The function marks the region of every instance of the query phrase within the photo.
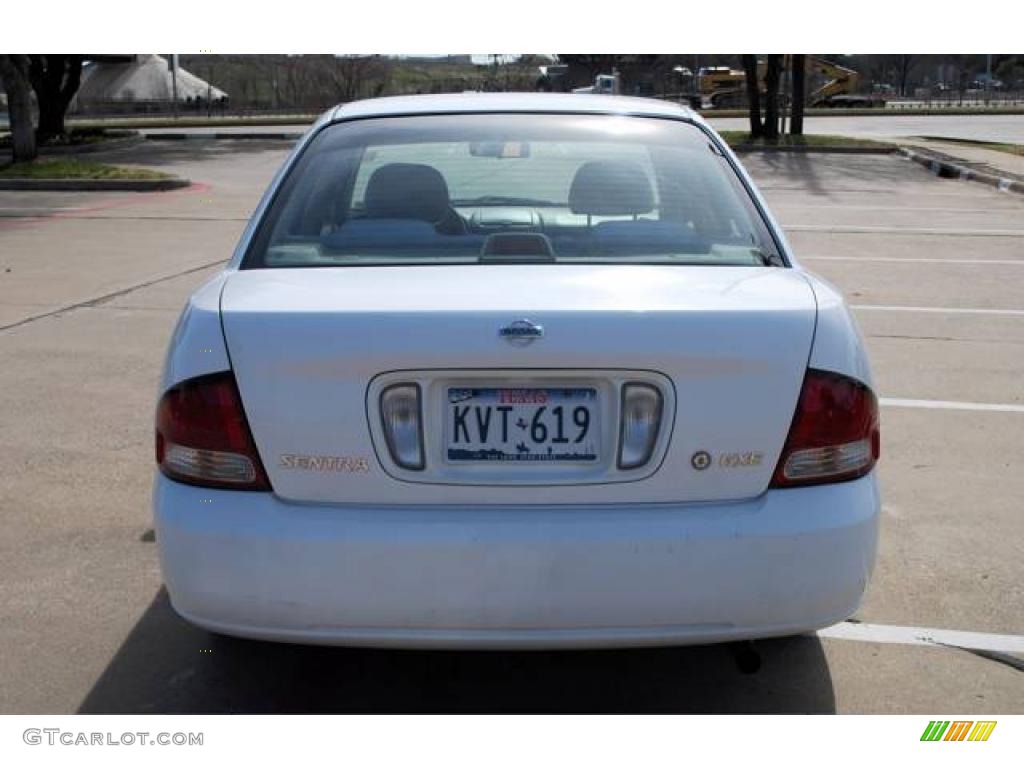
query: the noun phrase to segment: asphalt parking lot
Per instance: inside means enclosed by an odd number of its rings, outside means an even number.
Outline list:
[[[154,142],[94,158],[166,169],[200,182],[190,189],[153,194],[0,192],[0,700],[1,713],[130,712],[693,712],[1024,713],[1024,677],[1020,657],[974,653],[941,644],[886,642],[884,629],[859,640],[817,635],[760,642],[761,671],[743,674],[726,647],[547,653],[399,652],[287,646],[212,637],[176,618],[163,591],[151,532],[152,416],[163,352],[184,298],[226,259],[258,198],[287,150],[282,143],[251,141]],[[1024,635],[1024,197],[961,181],[940,179],[896,156],[776,155],[745,157],[802,261],[843,289],[865,334],[883,404],[883,526],[877,570],[857,620],[865,624],[1005,635]]]

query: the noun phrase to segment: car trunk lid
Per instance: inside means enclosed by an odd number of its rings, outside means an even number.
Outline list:
[[[813,339],[816,301],[806,280],[796,270],[754,267],[619,265],[481,265],[409,267],[405,266],[243,270],[230,276],[222,295],[222,318],[227,347],[253,434],[276,494],[292,501],[388,504],[573,504],[723,500],[754,497],[766,489],[793,415]],[[622,474],[609,462],[606,472],[511,472],[507,483],[499,466],[484,474],[443,466],[439,440],[427,440],[427,468],[420,474],[396,472],[380,440],[375,381],[406,378],[444,389],[481,378],[500,385],[591,384],[611,399],[621,382],[633,379],[663,382],[667,404],[663,417],[665,444],[654,465],[638,475]],[[498,331],[520,319],[544,327],[544,336],[528,344],[512,343]],[[617,424],[607,424],[606,455],[615,448]],[[608,402],[608,411],[617,422],[617,404]],[[424,410],[437,408],[436,400],[424,399]],[[425,430],[438,421],[425,412]]]

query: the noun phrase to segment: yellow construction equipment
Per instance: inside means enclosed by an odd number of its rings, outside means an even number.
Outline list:
[[[806,100],[807,106],[877,106],[885,103],[870,95],[853,95],[861,80],[858,71],[809,54],[806,58],[807,73],[825,78],[825,83],[809,94]],[[743,106],[746,102],[745,74],[743,70],[726,67],[703,67],[698,70],[695,80],[695,91],[713,107],[726,107]],[[766,92],[765,81],[767,66],[765,60],[760,60],[757,67],[760,92]],[[790,57],[786,55],[783,62],[785,69],[790,67]]]

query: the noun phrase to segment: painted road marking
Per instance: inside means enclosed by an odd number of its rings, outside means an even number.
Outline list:
[[[844,210],[874,211],[893,212],[891,211],[908,212],[974,213],[981,214],[1004,213],[1013,213],[1018,210],[1015,205],[1004,205],[997,207],[973,208],[942,206],[904,206],[894,207],[891,203],[887,205],[856,205],[842,204],[838,206],[834,203],[826,204],[809,204],[793,201],[795,202],[780,202],[773,205],[773,210],[782,210],[788,208],[798,211],[810,209],[827,209],[834,210],[839,206]],[[761,189],[765,188],[762,184]]]
[[[1024,230],[1000,229],[962,229],[871,226],[831,225],[797,224],[783,224],[783,229],[789,231],[823,232],[830,233],[868,234],[879,233],[898,235],[931,235],[973,237],[1024,237]]]
[[[982,403],[954,401],[908,399],[883,397],[879,399],[880,405],[893,407],[978,411],[1007,412],[1024,413],[1024,405],[1012,404]]]
[[[873,305],[863,305],[855,304],[850,306],[855,310],[869,311],[936,313],[992,315],[1024,316],[1024,309],[1000,309],[978,308],[943,307],[901,306]]]
[[[16,206],[18,207],[0,208],[0,216],[16,216],[27,215],[32,216],[40,213],[44,214],[51,213],[62,213],[87,210],[85,207],[61,207],[39,206]]]
[[[801,256],[799,261],[840,261],[910,263],[964,264],[971,265],[1001,265],[1024,266],[1024,259],[974,259],[911,257],[907,258],[902,257],[850,256]]]
[[[816,631],[819,637],[867,642],[890,643],[912,645],[944,645],[976,650],[990,651],[1000,653],[1011,653],[1024,654],[1024,636],[1016,635],[981,633],[955,630],[849,622],[844,622]]]

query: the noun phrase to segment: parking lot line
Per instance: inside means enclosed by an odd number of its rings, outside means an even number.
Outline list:
[[[1012,404],[984,403],[953,401],[889,398],[882,397],[879,401],[882,406],[896,407],[953,410],[1007,412],[1024,413],[1024,405]]]
[[[843,234],[880,234],[914,236],[925,235],[937,235],[957,237],[1010,237],[1017,238],[1024,237],[1024,230],[1014,229],[980,229],[891,226],[856,225],[808,224],[795,224],[783,223],[783,230],[788,231],[813,232]]]
[[[221,258],[214,261],[188,268],[182,271],[176,272],[122,288],[103,295],[91,298],[69,305],[63,306],[35,315],[29,316],[0,327],[0,332],[10,330],[33,322],[78,309],[100,305],[141,288],[146,288],[173,279],[198,272],[225,263],[225,259]]]
[[[989,315],[1024,316],[1024,309],[975,308],[947,307],[905,306],[869,305],[852,304],[850,308],[861,311],[909,312],[928,313],[971,314]]]
[[[917,207],[900,205],[899,212],[943,213],[976,213],[983,214],[1000,213],[1014,210],[1013,206],[996,208],[991,207],[933,206],[921,206]],[[810,204],[795,201],[793,202],[777,202],[772,206],[773,210],[783,210],[787,208],[797,209],[801,211],[812,209],[822,209],[834,211],[837,207],[836,203],[818,204]],[[871,211],[881,211],[890,212],[894,207],[890,204],[856,205],[842,204],[842,210]]]
[[[956,630],[850,622],[844,622],[816,631],[819,637],[869,642],[890,643],[913,645],[945,645],[968,649],[1007,653],[1024,654],[1024,636],[1003,634],[980,633]]]
[[[982,265],[1001,265],[1024,266],[1024,258],[1020,259],[968,259],[946,258],[911,257],[857,256],[800,256],[799,261],[845,261],[868,262],[918,263],[953,264]]]

